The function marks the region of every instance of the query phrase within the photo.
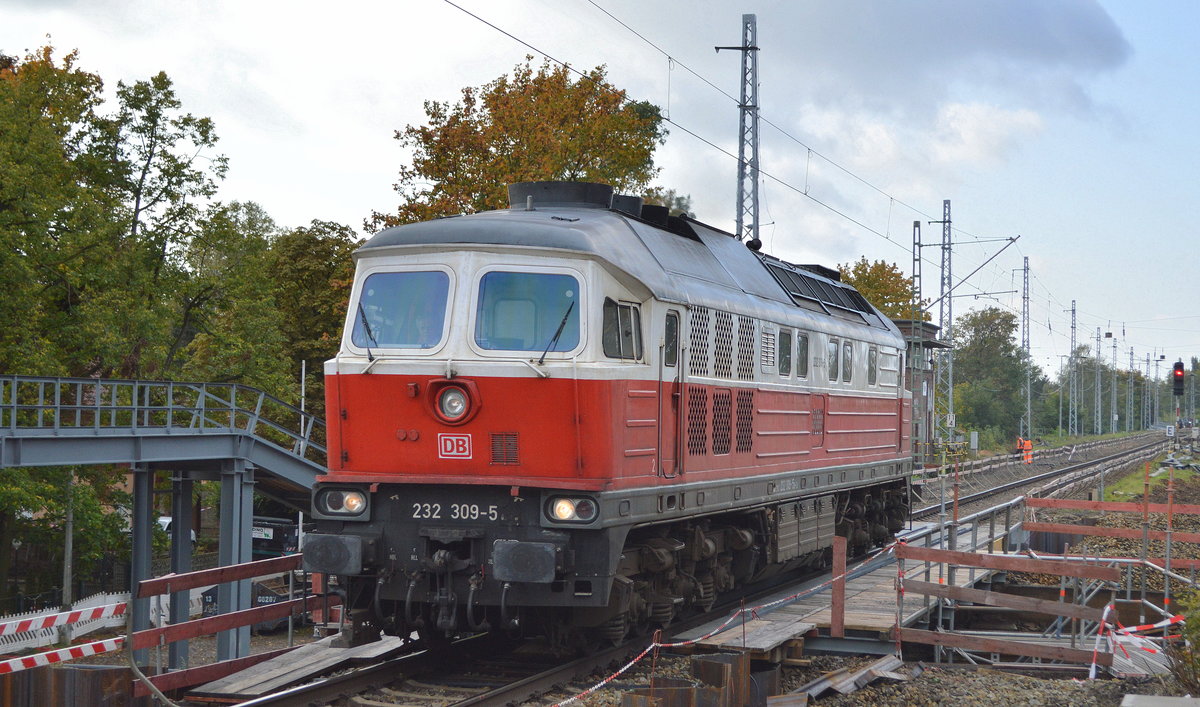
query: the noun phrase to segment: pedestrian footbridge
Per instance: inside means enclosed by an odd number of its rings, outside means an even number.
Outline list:
[[[155,474],[169,471],[172,491],[172,571],[183,572],[191,570],[191,503],[194,480],[209,480],[221,482],[219,564],[230,565],[251,560],[251,535],[254,491],[302,510],[308,509],[309,490],[326,468],[325,422],[258,389],[238,384],[11,376],[0,376],[0,468],[117,464],[130,465],[133,481],[132,538],[132,582],[149,578],[154,480]],[[217,643],[220,658],[238,657],[248,652],[249,629],[224,632]],[[235,591],[223,592],[218,603],[221,612],[250,608],[250,584],[247,580]],[[149,625],[149,605],[142,599],[134,605],[134,624]],[[186,645],[180,655],[172,654],[172,663],[186,663]],[[187,600],[177,603],[186,610]]]

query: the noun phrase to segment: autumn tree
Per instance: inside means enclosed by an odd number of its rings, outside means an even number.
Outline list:
[[[866,299],[886,316],[895,319],[917,319],[929,321],[930,316],[926,309],[929,300],[922,301],[921,311],[918,317],[913,317],[912,300],[912,280],[902,273],[897,265],[888,263],[882,260],[869,263],[865,257],[861,257],[856,263],[837,266],[843,281],[854,286]]]
[[[365,225],[370,230],[452,214],[508,207],[506,184],[542,180],[605,182],[623,193],[642,193],[659,170],[653,165],[653,150],[666,138],[659,109],[650,103],[633,101],[607,81],[603,65],[574,80],[572,70],[545,62],[535,69],[530,56],[511,73],[480,87],[464,87],[459,103],[427,101],[424,106],[429,123],[395,132],[396,139],[412,152],[412,166],[403,166],[394,187],[403,200],[395,213],[374,212]]]
[[[98,76],[81,70],[74,51],[57,60],[48,46],[19,59],[7,56],[0,64],[0,277],[5,289],[0,305],[0,370],[10,373],[64,374],[72,372],[69,359],[62,356],[62,338],[97,274],[94,264],[109,262],[114,234],[110,215],[116,205],[108,190],[113,178],[107,161],[111,132],[96,112],[101,103],[102,82]]]

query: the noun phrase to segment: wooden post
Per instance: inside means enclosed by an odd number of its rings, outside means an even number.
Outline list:
[[[830,629],[830,636],[834,638],[844,638],[845,584],[847,541],[845,537],[834,535],[833,540],[833,573],[834,577],[832,589]]]

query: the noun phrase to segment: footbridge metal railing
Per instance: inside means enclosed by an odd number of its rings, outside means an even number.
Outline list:
[[[326,461],[326,433],[324,421],[260,390],[235,383],[218,383],[17,376],[0,376],[0,467],[109,463],[141,463],[195,461],[241,458],[301,486],[310,487],[316,475],[324,472]]]

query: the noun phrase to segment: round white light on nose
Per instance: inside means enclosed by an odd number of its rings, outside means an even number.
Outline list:
[[[356,514],[362,512],[366,505],[366,500],[364,495],[359,492],[349,492],[344,495],[343,501],[343,505],[347,513]]]
[[[575,505],[573,501],[569,499],[562,498],[555,501],[552,507],[552,514],[555,520],[563,521],[572,520],[575,516]]]
[[[453,421],[462,418],[466,413],[468,409],[468,399],[465,392],[462,389],[454,387],[450,387],[442,391],[438,398],[438,405],[440,413],[447,419]]]

